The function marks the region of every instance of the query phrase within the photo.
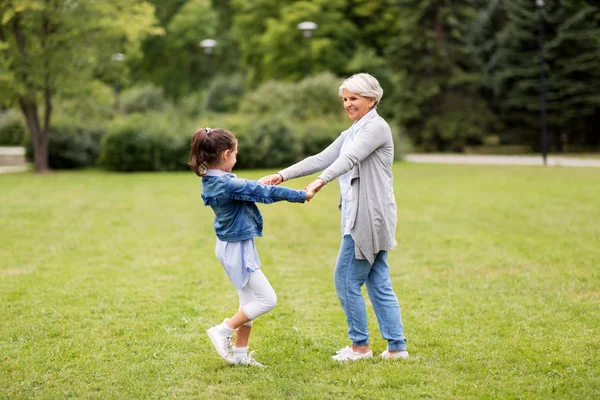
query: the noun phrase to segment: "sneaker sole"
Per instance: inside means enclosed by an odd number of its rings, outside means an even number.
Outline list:
[[[235,362],[225,354],[223,354],[219,351],[219,347],[218,345],[219,341],[219,337],[215,336],[211,330],[212,329],[210,329],[206,331],[206,332],[210,340],[213,345],[219,356],[229,364],[233,365]]]
[[[402,355],[397,356],[393,356],[389,355],[386,357],[382,355],[381,354],[381,358],[385,360],[402,359],[407,359],[409,358],[409,354],[407,353],[402,353]]]
[[[337,356],[332,356],[332,358],[334,361],[341,362],[358,361],[359,360],[372,358],[373,356],[372,352],[370,355],[365,356],[357,358],[351,359],[352,358],[340,359],[334,358]]]

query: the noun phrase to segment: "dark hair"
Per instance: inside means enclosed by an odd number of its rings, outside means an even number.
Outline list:
[[[190,158],[188,164],[193,171],[199,176],[204,176],[209,165],[213,164],[218,161],[220,155],[224,150],[235,150],[236,138],[232,133],[224,129],[216,128],[217,129],[205,128],[201,128],[195,132],[191,140]]]

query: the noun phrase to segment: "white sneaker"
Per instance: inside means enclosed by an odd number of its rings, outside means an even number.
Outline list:
[[[351,347],[346,347],[341,349],[336,352],[336,355],[332,356],[332,359],[340,362],[347,361],[353,361],[366,358],[370,358],[373,356],[372,349],[365,353],[354,352]]]
[[[234,364],[233,356],[232,341],[232,337],[222,332],[220,325],[216,325],[206,331],[217,352],[226,362],[230,364]]]
[[[386,349],[385,351],[380,354],[381,358],[386,359],[408,359],[409,355],[408,351],[404,350],[402,351],[391,353]]]
[[[253,366],[261,368],[267,368],[266,366],[260,363],[253,358],[254,351],[251,351],[250,353],[246,355],[247,356],[237,361],[236,362],[237,365],[244,365]]]

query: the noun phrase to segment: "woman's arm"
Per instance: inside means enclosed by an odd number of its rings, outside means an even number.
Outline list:
[[[310,156],[299,162],[275,174],[263,177],[259,181],[264,184],[277,185],[286,180],[309,175],[322,170],[326,168],[334,162],[339,155],[345,136],[345,132],[343,132],[328,147],[316,155]]]
[[[225,187],[227,196],[231,199],[236,200],[256,202],[267,204],[280,201],[299,202],[304,202],[307,198],[307,193],[304,191],[291,189],[286,187],[281,187],[262,184],[256,181],[252,181],[238,178],[231,178],[226,183]]]
[[[323,173],[318,177],[323,180],[323,185],[331,181],[349,171],[360,162],[364,160],[376,150],[386,144],[391,138],[391,132],[388,125],[379,121],[372,123],[368,123],[357,136],[344,154],[336,159]]]

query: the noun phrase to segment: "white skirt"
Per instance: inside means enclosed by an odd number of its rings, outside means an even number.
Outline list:
[[[245,240],[241,241],[227,242],[217,239],[215,251],[217,257],[221,263],[227,275],[234,285],[237,291],[247,285],[251,273],[261,268],[261,263],[259,257],[253,238]]]

